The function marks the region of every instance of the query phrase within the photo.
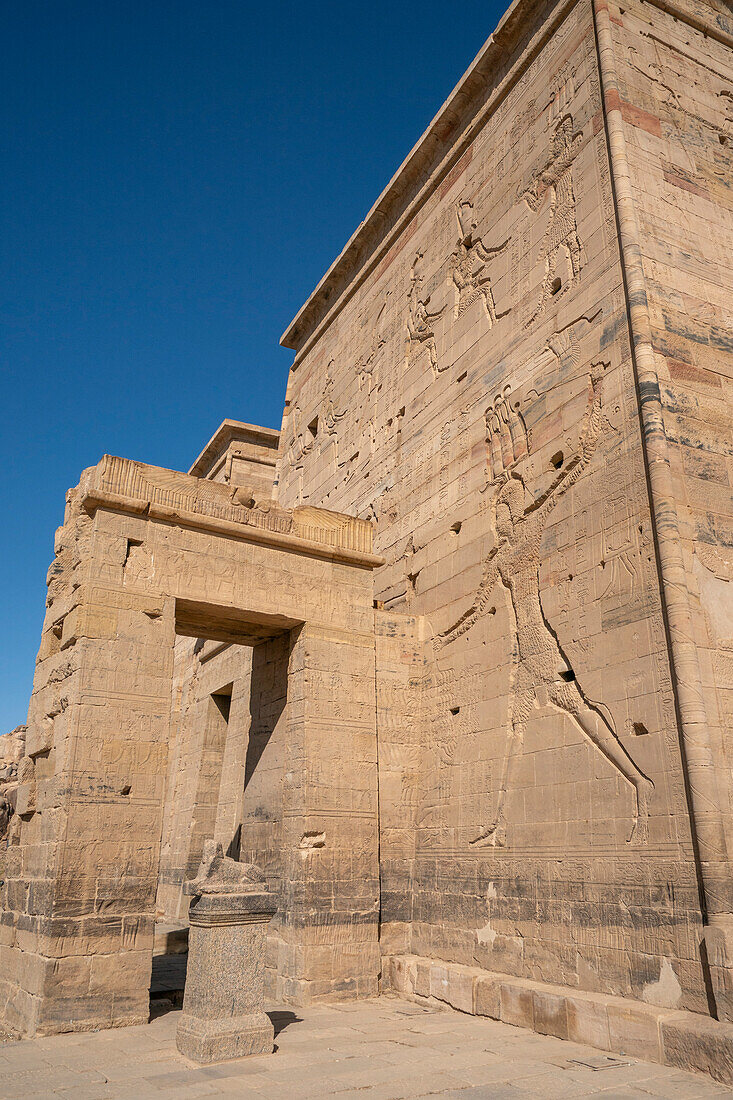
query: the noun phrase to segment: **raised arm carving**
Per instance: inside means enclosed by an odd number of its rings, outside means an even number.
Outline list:
[[[556,506],[563,495],[576,483],[594,455],[601,437],[608,431],[615,431],[602,408],[602,394],[603,372],[608,364],[598,363],[592,365],[590,377],[591,392],[579,443],[579,452],[569,463],[566,469],[562,471],[539,504],[539,510],[546,515]]]
[[[453,641],[471,628],[483,613],[493,588],[499,578],[498,559],[498,547],[491,552],[484,566],[483,576],[473,604],[449,629],[441,633],[436,640],[441,647]]]

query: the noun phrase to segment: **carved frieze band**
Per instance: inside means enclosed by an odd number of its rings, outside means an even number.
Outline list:
[[[186,474],[114,456],[105,456],[93,472],[91,482],[86,486],[87,492],[97,490],[109,495],[161,506],[173,512],[186,512],[224,521],[356,552],[370,554],[372,549],[372,528],[370,523],[355,517],[316,508],[283,509],[270,500],[257,500],[245,489],[196,478]]]

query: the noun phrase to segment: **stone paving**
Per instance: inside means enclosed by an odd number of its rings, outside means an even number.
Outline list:
[[[592,1048],[541,1036],[498,1022],[385,997],[370,1001],[336,1006],[317,1006],[297,1011],[273,1010],[277,1053],[209,1067],[195,1067],[176,1052],[174,1035],[180,1011],[168,1011],[144,1026],[84,1034],[72,1034],[6,1044],[0,1047],[0,1097],[4,1100],[43,1100],[50,1097],[96,1100],[115,1098],[170,1100],[215,1096],[275,1100],[298,1100],[334,1096],[342,1100],[403,1100],[433,1096],[471,1100],[508,1100],[597,1097],[607,1100],[733,1096],[733,1091],[702,1077],[631,1059],[609,1057]]]

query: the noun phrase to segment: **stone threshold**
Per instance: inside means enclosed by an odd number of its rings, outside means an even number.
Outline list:
[[[395,992],[421,1003],[443,1003],[465,1013],[486,1017],[555,1037],[593,1046],[603,1051],[630,1056],[676,1068],[701,1072],[726,1085],[733,1085],[733,1025],[691,1012],[658,1007],[634,1000],[547,984],[435,959],[412,955],[396,955],[383,958],[383,983]]]

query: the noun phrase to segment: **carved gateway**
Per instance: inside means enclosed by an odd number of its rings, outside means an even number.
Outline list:
[[[30,929],[22,947],[9,950],[15,1006],[7,1023],[27,1033],[139,1023],[147,1019],[163,806],[171,813],[182,792],[164,791],[170,737],[186,738],[174,719],[195,724],[199,682],[209,676],[210,641],[229,652],[229,667],[251,693],[253,725],[258,701],[278,684],[267,657],[279,652],[279,706],[286,709],[288,749],[298,761],[278,792],[287,829],[279,850],[283,879],[296,896],[282,906],[274,934],[286,966],[291,997],[351,981],[363,996],[377,991],[377,842],[372,569],[384,561],[372,553],[372,525],[349,515],[308,507],[290,511],[246,488],[107,456],[71,490],[49,582],[48,604],[16,794],[18,827],[5,860],[4,922]],[[194,854],[217,826],[229,850],[243,829],[243,790],[233,793],[240,810],[234,814],[221,798],[229,779],[224,768],[247,777],[247,743],[227,726],[234,684],[210,695],[192,818],[184,823]],[[302,863],[300,841],[314,827],[325,836],[330,858],[342,864],[347,849],[355,877],[340,870],[341,889],[325,887],[331,872]],[[324,974],[318,971],[318,953],[344,937],[352,941],[350,956]],[[339,741],[328,749],[343,782],[340,794],[320,767],[335,722]],[[205,819],[207,784],[216,765],[220,771],[214,821]],[[34,857],[42,905],[27,893],[25,860]],[[187,667],[173,660],[179,639],[196,639]],[[176,682],[186,685],[188,704],[175,708]],[[338,702],[336,684],[345,699],[361,701],[358,712]],[[61,986],[53,975],[74,964]]]
[[[594,1037],[662,1057],[663,1014],[733,1017],[733,893],[730,850],[731,576],[729,337],[731,112],[730,25],[706,0],[635,0],[622,8],[599,0],[541,7],[519,0],[288,330],[283,342],[294,350],[272,495],[232,464],[228,482],[183,474],[107,456],[71,494],[54,564],[36,681],[6,850],[13,947],[28,934],[43,990],[0,988],[10,1006],[25,998],[43,1027],[55,1027],[58,953],[90,1025],[142,1013],[156,888],[156,844],[139,844],[165,821],[160,911],[180,917],[182,871],[211,837],[244,862],[261,862],[280,903],[267,947],[270,993],[284,1001],[371,995],[403,966],[410,994],[440,995],[472,1012],[500,975],[518,1021]],[[125,970],[124,999],[98,982]],[[461,975],[460,993],[445,990],[440,968]],[[26,866],[39,869],[39,888],[28,891],[21,880]],[[595,1013],[578,1023],[581,994]]]

